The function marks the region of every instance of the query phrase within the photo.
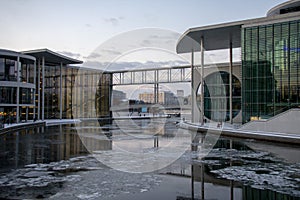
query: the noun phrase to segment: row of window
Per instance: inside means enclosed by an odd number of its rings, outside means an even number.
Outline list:
[[[6,58],[0,58],[0,81],[13,81],[17,82],[17,81],[30,83],[34,83],[34,63],[30,64],[18,62],[15,60],[10,59]]]
[[[17,102],[17,88],[15,87],[0,87],[0,103],[3,104],[16,104]],[[34,89],[28,88],[20,88],[19,103],[22,104],[33,104],[34,96]]]

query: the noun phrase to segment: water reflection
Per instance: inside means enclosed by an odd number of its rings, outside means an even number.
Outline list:
[[[94,157],[102,163],[114,169],[126,172],[137,173],[152,172],[160,169],[170,164],[176,160],[189,148],[190,140],[190,134],[182,129],[178,129],[175,125],[177,119],[155,118],[150,119],[122,120],[123,119],[114,120],[112,125],[108,126],[108,128],[102,127],[95,132],[91,131],[90,128],[97,127],[97,121],[90,120],[89,122],[78,124],[76,128],[85,146]],[[98,148],[87,143],[84,138],[93,138],[95,141],[100,140],[106,140],[111,143],[111,148],[103,150],[100,145]]]
[[[204,158],[205,143],[205,134],[185,131],[180,139],[188,139],[190,147],[180,158],[170,165],[156,172],[144,174],[130,174],[116,171],[94,163],[98,162],[88,152],[101,152],[98,156],[111,152],[122,145],[126,146],[132,150],[136,150],[138,144],[147,149],[153,150],[159,150],[165,143],[174,139],[177,128],[171,118],[165,125],[163,130],[154,137],[150,134],[141,134],[143,129],[147,126],[148,121],[135,121],[141,127],[140,131],[133,130],[129,135],[122,135],[116,124],[100,127],[91,122],[85,122],[79,127],[68,125],[35,128],[2,135],[0,137],[0,166],[2,174],[0,178],[0,197],[21,198],[51,197],[53,199],[65,199],[66,195],[71,199],[82,197],[89,197],[89,199],[155,199],[175,199],[179,200],[196,199],[260,200],[269,199],[300,199],[299,146],[291,146],[253,141],[247,141],[229,138],[220,138],[212,150]],[[124,158],[118,165],[127,165],[126,161],[131,162],[128,156]],[[47,190],[41,190],[41,185],[46,185]],[[36,176],[42,174],[44,178],[39,180]],[[44,163],[41,165],[27,165],[33,163]],[[136,140],[132,140],[130,136],[138,136]],[[8,169],[17,169],[12,172],[7,172]],[[84,173],[79,172],[84,169]]]
[[[59,125],[61,126],[38,127],[1,135],[0,138],[0,168],[2,171],[5,170],[22,167],[29,164],[36,163],[47,163],[56,161],[65,160],[75,156],[86,155],[88,152],[77,133],[76,129],[70,125]],[[92,143],[96,141],[86,139],[86,142]],[[109,144],[104,147],[108,149]]]
[[[287,199],[300,199],[299,163],[291,164],[286,164],[284,160],[273,156],[272,153],[257,151],[251,148],[242,142],[230,139],[220,138],[212,151],[205,157],[197,158],[203,147],[203,139],[206,134],[197,134],[192,141],[191,150],[191,155],[190,172],[182,169],[178,173],[174,172],[166,172],[170,174],[190,177],[191,181],[191,194],[187,196],[177,196],[177,200],[198,199],[207,199],[216,198],[217,194],[206,193],[208,183],[216,185],[221,185],[228,188],[227,193],[223,193],[221,199],[230,199],[261,200],[270,199],[274,200]],[[233,177],[228,176],[226,173],[231,173],[235,167],[242,169],[232,173]],[[251,172],[253,171],[255,175],[253,177],[246,177],[245,174],[249,173],[249,167]],[[261,177],[260,182],[256,182],[256,177]],[[257,144],[251,146],[263,146],[263,144]],[[277,148],[281,145],[277,144]],[[282,170],[282,173],[277,172]],[[246,178],[250,180],[245,180]],[[270,146],[271,144],[266,145]]]

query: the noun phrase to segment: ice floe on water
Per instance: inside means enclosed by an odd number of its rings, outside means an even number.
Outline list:
[[[289,195],[300,197],[300,163],[290,164],[284,162],[280,159],[273,156],[267,152],[256,152],[248,150],[243,150],[241,151],[229,149],[213,149],[201,162],[208,165],[211,173],[216,175],[217,177],[242,183],[244,185],[248,185],[254,188],[264,190],[270,190]]]
[[[27,165],[22,168],[13,170],[7,173],[0,175],[0,198],[21,199],[34,199],[38,198],[59,199],[106,199],[117,198],[121,195],[126,194],[138,194],[147,193],[160,185],[164,175],[160,174],[171,174],[179,169],[189,169],[190,165],[205,165],[205,174],[213,176],[217,178],[231,180],[256,189],[263,190],[269,190],[296,197],[300,197],[300,163],[289,164],[267,152],[257,152],[247,149],[240,149],[242,150],[220,148],[212,149],[208,155],[203,157],[203,153],[199,147],[195,152],[187,151],[175,162],[171,165],[157,172],[151,173],[126,173],[109,168],[101,163],[92,155],[82,156],[45,164],[33,164]],[[126,161],[122,160],[114,160],[120,166],[134,162],[128,159]],[[135,162],[136,166],[140,164]]]
[[[23,168],[14,170],[0,176],[0,198],[25,199],[45,198],[56,199],[98,199],[101,197],[111,197],[121,193],[131,193],[144,192],[149,190],[154,186],[159,184],[160,180],[159,176],[143,174],[132,174],[117,172],[104,166],[100,163],[91,155],[73,158],[68,160],[64,160],[47,164],[33,164],[27,165]]]
[[[81,180],[76,182],[67,182],[61,190],[57,194],[52,196],[50,199],[74,199],[74,197],[81,199],[109,199],[117,196],[123,194],[134,194],[146,192],[159,185],[161,181],[161,177],[159,175],[139,174],[133,174],[121,172],[110,169],[107,169],[103,171],[91,171],[87,173],[82,174]]]

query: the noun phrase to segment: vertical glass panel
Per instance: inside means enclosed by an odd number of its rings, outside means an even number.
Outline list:
[[[245,122],[250,120],[252,116],[259,115],[259,117],[269,117],[280,113],[292,107],[299,107],[299,59],[300,61],[299,52],[299,20],[297,21],[279,23],[266,26],[266,33],[262,33],[265,26],[258,27],[259,35],[258,49],[259,53],[257,57],[255,55],[255,42],[251,41],[251,47],[243,46],[243,59],[251,58],[251,61],[245,62],[244,59],[242,63],[243,75],[243,88],[244,92],[243,101],[243,121]],[[246,35],[244,44],[247,44],[249,40],[253,40],[253,35]],[[252,32],[256,32],[257,27],[251,27]],[[264,34],[266,38],[264,40]],[[266,42],[264,47],[264,41]]]
[[[5,59],[4,58],[0,58],[0,81],[5,81]]]

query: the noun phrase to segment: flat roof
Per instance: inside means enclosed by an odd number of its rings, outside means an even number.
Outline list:
[[[9,50],[4,49],[0,49],[0,56],[10,57],[14,57],[15,58],[20,57],[21,62],[28,63],[32,63],[36,61],[36,58],[32,56],[29,55],[25,55],[21,53]]]
[[[195,51],[200,51],[200,41],[203,36],[204,41],[203,45],[205,50],[208,51],[210,50],[225,49],[229,48],[231,39],[233,48],[237,48],[241,46],[241,29],[244,21],[237,21],[239,22],[226,23],[201,27],[193,28],[188,29],[180,38],[176,48],[177,53],[187,53],[192,51],[192,49]]]
[[[79,60],[71,58],[61,54],[57,53],[45,48],[46,49],[38,49],[34,50],[22,51],[23,54],[25,54],[33,56],[39,59],[45,58],[45,62],[47,63],[56,64],[60,65],[61,63],[66,65],[67,64],[82,64],[83,62]]]
[[[260,25],[264,25],[268,24],[300,19],[299,12],[290,13],[272,16],[244,20],[226,23],[212,25],[193,28],[188,29],[179,39],[176,47],[176,51],[178,54],[183,53],[188,53],[194,51],[200,51],[200,41],[203,36],[203,46],[205,51],[227,49],[230,47],[230,41],[232,41],[232,47],[237,48],[241,47],[241,32],[242,28]]]
[[[290,0],[276,6],[272,8],[267,12],[267,16],[271,16],[283,14],[290,12],[294,12],[299,11],[300,5],[300,0]]]

